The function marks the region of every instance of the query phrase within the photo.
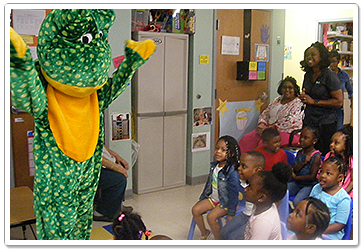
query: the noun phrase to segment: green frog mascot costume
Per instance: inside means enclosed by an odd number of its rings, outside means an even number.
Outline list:
[[[10,54],[11,94],[13,105],[28,112],[35,118],[34,157],[36,168],[34,180],[34,206],[38,239],[50,240],[57,239],[89,239],[92,227],[93,210],[93,202],[98,183],[104,140],[103,112],[127,87],[134,73],[154,53],[155,47],[153,40],[137,42],[127,39],[125,49],[125,58],[111,77],[108,76],[111,59],[111,50],[107,39],[109,30],[114,22],[115,14],[113,10],[90,9],[55,9],[48,14],[40,28],[37,47],[38,60],[33,62],[29,49],[19,35],[11,27],[11,50]]]

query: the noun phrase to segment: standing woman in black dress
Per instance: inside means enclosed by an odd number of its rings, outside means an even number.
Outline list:
[[[331,62],[329,52],[323,44],[318,42],[315,42],[304,51],[304,58],[300,63],[302,70],[305,72],[302,92],[299,98],[306,104],[305,111],[305,116],[303,122],[303,126],[310,126],[317,127],[320,134],[318,143],[316,144],[318,149],[324,155],[328,152],[331,138],[336,131],[337,116],[336,109],[343,106],[343,95],[338,77],[332,72],[328,68]]]

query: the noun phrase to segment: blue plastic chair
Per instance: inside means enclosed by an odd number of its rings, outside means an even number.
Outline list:
[[[350,207],[350,211],[348,219],[346,224],[344,228],[344,234],[342,238],[342,240],[350,240],[352,226],[353,212],[353,200],[351,200]],[[326,240],[333,240],[327,236],[328,235],[323,235],[323,239]]]
[[[281,228],[282,238],[283,240],[287,240],[288,230],[287,232],[286,223],[287,219],[289,215],[289,202],[288,204],[289,198],[289,191],[287,190],[286,194],[282,200],[282,201],[278,209],[279,214],[281,223]]]
[[[292,166],[294,165],[295,157],[297,152],[286,149],[282,149],[285,151],[287,158],[288,163],[291,167]]]
[[[351,200],[350,207],[350,211],[349,215],[348,220],[344,228],[344,232],[345,232],[343,237],[342,240],[350,240],[352,226],[353,212],[353,200]]]
[[[243,194],[245,192],[244,188],[240,185],[239,186],[239,200],[236,212],[236,215],[244,211],[245,209],[245,198]],[[192,240],[194,235],[196,224],[196,223],[193,217],[191,223],[187,240]],[[223,226],[222,218],[219,218],[218,221],[221,229]],[[207,214],[211,211],[208,211],[204,214]],[[227,216],[223,217],[226,218],[226,217]]]

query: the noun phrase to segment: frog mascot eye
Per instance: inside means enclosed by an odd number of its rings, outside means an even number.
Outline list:
[[[80,39],[83,44],[87,44],[91,42],[93,38],[92,35],[93,34],[87,33],[83,35],[82,35]]]
[[[93,202],[100,172],[104,138],[103,113],[113,101],[126,89],[135,71],[146,62],[156,49],[152,39],[139,42],[127,40],[125,48],[125,58],[110,78],[108,73],[111,61],[111,51],[107,39],[108,32],[115,20],[114,10],[92,9],[54,9],[46,16],[40,28],[37,47],[38,61],[34,62],[28,46],[14,30],[10,27],[10,77],[12,105],[26,111],[35,118],[35,133],[33,147],[35,169],[33,195],[34,210],[36,217],[38,239],[49,240],[57,239],[62,240],[67,239],[72,240],[89,239],[92,227]],[[81,46],[92,42],[92,46]]]

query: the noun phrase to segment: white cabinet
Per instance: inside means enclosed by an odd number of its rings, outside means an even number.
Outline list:
[[[133,170],[133,191],[139,194],[174,187],[185,185],[186,177],[186,146],[188,74],[188,35],[180,34],[145,32],[136,32],[132,38],[139,41],[147,39],[153,39],[157,48],[154,54],[136,73],[133,80],[133,109],[136,116],[135,123],[135,128],[136,140],[140,145],[139,156],[136,164]]]

